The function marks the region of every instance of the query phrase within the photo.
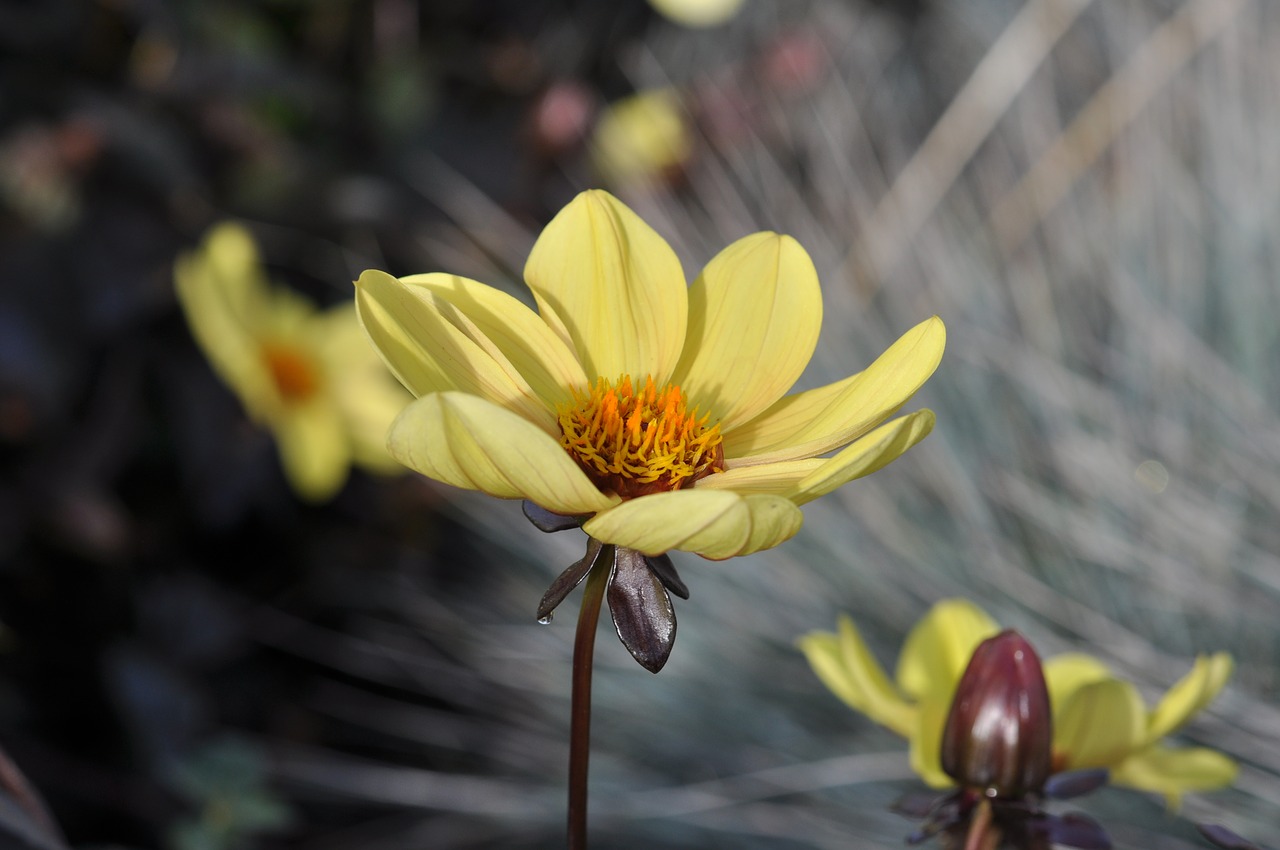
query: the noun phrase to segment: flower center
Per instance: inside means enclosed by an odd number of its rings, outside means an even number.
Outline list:
[[[724,453],[718,424],[707,428],[709,414],[699,418],[697,408],[689,412],[683,391],[671,383],[658,389],[650,376],[637,392],[629,375],[624,375],[614,384],[601,377],[587,392],[574,391],[574,400],[561,405],[557,411],[562,434],[560,442],[597,486],[625,498],[681,489],[710,474],[724,470]]]
[[[265,341],[260,348],[261,355],[280,395],[286,402],[300,402],[305,401],[315,395],[320,385],[320,376],[312,359],[293,347]]]

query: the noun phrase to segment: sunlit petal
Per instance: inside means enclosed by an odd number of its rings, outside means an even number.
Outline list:
[[[1209,704],[1223,688],[1233,669],[1233,660],[1227,653],[1218,653],[1211,656],[1199,656],[1192,670],[1169,689],[1149,717],[1146,741],[1153,742],[1175,731]]]
[[[715,560],[747,554],[774,546],[794,535],[803,522],[798,508],[789,500],[773,495],[742,495],[728,491],[691,489],[656,494],[628,500],[584,522],[583,529],[594,538],[654,555],[675,549],[694,552]]]
[[[726,458],[731,466],[744,465],[815,456],[845,444],[879,424],[909,399],[936,369],[945,347],[945,327],[939,318],[933,317],[909,330],[863,372],[833,384],[782,398],[758,416],[724,433]]]
[[[916,727],[916,709],[903,699],[869,649],[851,620],[846,615],[839,619],[838,634],[815,632],[800,638],[798,643],[819,679],[842,700],[871,719],[906,738],[910,738]]]
[[[905,640],[896,672],[897,685],[909,696],[918,699],[941,694],[948,702],[977,644],[1000,631],[998,624],[973,603],[965,599],[957,598],[939,601],[913,628]]]
[[[577,353],[589,378],[604,377],[611,380],[628,373],[639,379],[650,374],[659,385],[666,382],[676,364],[684,341],[687,318],[687,287],[679,260],[666,242],[627,207],[607,192],[595,190],[581,193],[548,224],[535,245],[525,267],[525,278],[537,301],[541,316]]]
[[[524,498],[560,514],[582,514],[606,509],[616,500],[601,493],[553,438],[523,418],[491,402],[462,392],[433,393],[416,400],[395,419],[388,438],[388,451],[402,463],[430,477],[458,487],[477,490],[502,498]]]
[[[1237,763],[1219,752],[1205,748],[1180,748],[1152,747],[1125,760],[1111,770],[1111,779],[1113,783],[1165,795],[1169,809],[1177,811],[1183,793],[1215,790],[1229,786],[1235,781],[1239,769]]]
[[[416,395],[456,390],[484,398],[521,415],[551,434],[558,433],[553,408],[540,399],[518,369],[469,317],[426,286],[410,287],[385,273],[373,270],[363,272],[356,284],[356,303],[361,323],[395,375]]]
[[[888,423],[861,438],[828,460],[798,483],[796,491],[786,494],[799,504],[804,504],[830,492],[848,482],[875,472],[892,462],[930,433],[934,424],[934,414],[928,410],[921,410]]]
[[[1094,657],[1081,653],[1065,653],[1051,658],[1044,662],[1043,668],[1050,697],[1053,717],[1057,723],[1060,717],[1062,708],[1078,689],[1091,683],[1114,678],[1106,665]]]
[[[1124,760],[1142,744],[1145,731],[1146,711],[1140,695],[1131,683],[1110,679],[1082,685],[1064,703],[1054,730],[1054,747],[1064,760],[1063,769],[1077,769],[1112,766]]]
[[[399,279],[410,288],[420,287],[430,291],[465,315],[481,333],[472,339],[481,346],[490,347],[490,355],[500,353],[518,370],[538,397],[552,406],[570,398],[572,389],[587,386],[588,379],[575,355],[536,313],[516,299],[497,289],[456,275],[437,273],[410,276]]]
[[[706,267],[689,289],[689,324],[684,350],[673,378],[704,411],[711,413],[724,432],[751,418],[778,400],[802,373],[816,346],[822,318],[822,302],[817,273],[807,253],[793,238],[773,233],[759,233],[740,239],[721,251]]]
[[[345,427],[338,411],[326,403],[319,402],[288,413],[273,423],[278,450],[287,479],[295,492],[305,500],[317,502],[328,500],[341,487],[347,478],[351,459],[351,452]]]

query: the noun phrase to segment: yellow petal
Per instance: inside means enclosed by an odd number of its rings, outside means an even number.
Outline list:
[[[668,380],[683,347],[687,318],[687,288],[680,262],[668,244],[632,211],[607,192],[593,190],[580,194],[548,224],[538,239],[523,271],[543,318],[576,352],[590,380],[601,376],[613,381],[627,373],[639,380],[650,374],[659,387]]]
[[[934,414],[928,410],[921,410],[888,423],[858,440],[828,460],[798,483],[796,491],[787,495],[799,504],[804,504],[830,492],[845,483],[872,473],[884,467],[900,456],[930,433],[934,424]]]
[[[515,298],[497,289],[459,276],[447,274],[424,274],[401,278],[401,282],[410,288],[421,287],[430,291],[465,315],[481,331],[476,343],[493,347],[491,353],[500,352],[520,373],[538,397],[551,406],[570,399],[572,389],[585,387],[589,381],[575,355],[538,315]]]
[[[696,405],[727,431],[755,416],[783,396],[802,373],[816,346],[822,318],[822,302],[816,270],[804,249],[791,237],[766,232],[744,237],[721,251],[707,266],[689,289],[689,324],[684,349],[673,379]]]
[[[781,495],[793,493],[800,482],[827,463],[828,459],[812,458],[729,469],[696,481],[695,488],[729,490],[741,493],[772,493]]]
[[[273,429],[286,477],[296,494],[306,501],[321,502],[331,498],[345,482],[349,472],[351,453],[346,431],[338,411],[325,401],[319,401],[288,413],[273,423]]]
[[[1104,680],[1114,678],[1106,665],[1094,657],[1081,653],[1065,653],[1049,659],[1043,663],[1043,669],[1050,698],[1052,715],[1056,724],[1061,715],[1062,708],[1075,692],[1085,685]]]
[[[1180,804],[1182,793],[1217,790],[1231,785],[1237,777],[1238,767],[1236,762],[1219,752],[1205,748],[1177,748],[1152,747],[1125,760],[1111,771],[1111,781],[1116,784],[1165,795],[1169,808],[1176,811]]]
[[[910,738],[910,761],[912,768],[926,784],[936,788],[950,787],[956,783],[941,769],[941,746],[944,727],[950,708],[950,699],[937,695],[932,695],[917,705],[917,721],[916,728]]]
[[[455,390],[484,398],[520,415],[543,428],[549,434],[559,434],[553,409],[540,399],[516,367],[471,319],[426,286],[408,286],[384,272],[368,269],[357,280],[356,302],[359,318],[382,357],[400,381],[416,395]]]
[[[279,401],[260,352],[260,340],[255,333],[254,322],[271,310],[262,271],[253,242],[247,233],[237,225],[224,224],[213,229],[197,251],[179,258],[175,264],[174,275],[177,296],[195,340],[219,376],[242,400],[252,416],[260,421],[275,414]]]
[[[839,635],[815,631],[797,641],[818,678],[845,703],[905,738],[910,738],[916,726],[916,709],[904,700],[874,657],[851,620],[842,614],[839,621]]]
[[[1151,714],[1147,726],[1146,742],[1152,743],[1178,729],[1194,715],[1205,708],[1224,687],[1233,669],[1232,657],[1224,652],[1211,655],[1198,657],[1192,670],[1168,691]]]
[[[653,556],[674,549],[694,552],[715,561],[774,547],[794,535],[802,523],[802,514],[791,501],[774,495],[742,495],[728,491],[690,489],[645,496],[625,501],[613,508],[598,514],[583,525],[585,533],[603,542],[625,546]]]
[[[1000,628],[985,612],[966,599],[955,598],[940,601],[915,625],[905,640],[896,672],[896,678],[900,688],[910,697],[920,700],[932,695],[940,695],[948,703],[962,674],[967,666],[973,651],[981,641],[997,633]]]
[[[725,22],[735,15],[741,7],[743,0],[650,0],[651,5],[668,19],[685,26],[697,28],[714,26]]]
[[[456,392],[428,394],[410,404],[393,422],[388,439],[388,451],[402,463],[434,479],[466,489],[479,490],[500,498],[526,498],[549,510],[570,515],[595,512],[609,507],[617,499],[603,495],[577,466],[557,441],[533,424],[506,409],[478,397]]]
[[[1145,706],[1135,687],[1130,683],[1114,679],[1091,682],[1079,688],[1064,702],[1060,716],[1054,728],[1054,749],[1063,756],[1065,770],[1116,766],[1142,745],[1145,729]]]
[[[815,456],[847,443],[879,424],[909,399],[936,369],[945,347],[945,327],[939,318],[933,317],[909,330],[864,371],[836,383],[782,398],[758,416],[724,434],[725,454],[731,465],[744,465]]]

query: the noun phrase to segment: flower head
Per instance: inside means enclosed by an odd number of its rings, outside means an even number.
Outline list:
[[[1048,659],[1043,666],[1052,713],[1052,772],[1108,768],[1113,783],[1164,794],[1170,806],[1177,806],[1183,793],[1221,788],[1234,781],[1237,765],[1228,757],[1204,747],[1170,748],[1159,743],[1215,699],[1231,673],[1232,661],[1226,653],[1198,657],[1193,668],[1149,711],[1133,684],[1116,679],[1099,659],[1072,652]],[[987,614],[966,600],[957,599],[940,601],[909,633],[899,659],[895,685],[875,660],[851,620],[841,617],[838,634],[815,632],[801,639],[800,645],[819,678],[846,703],[909,740],[912,767],[930,786],[945,787],[954,783],[941,762],[940,747],[947,713],[962,673],[977,645],[1000,630]]]
[[[498,290],[458,276],[437,273],[401,278],[366,270],[357,283],[357,307],[365,329],[395,374],[418,398],[396,418],[388,438],[389,451],[405,465],[448,484],[533,503],[525,512],[545,531],[578,525],[601,545],[615,577],[635,574],[629,551],[638,554],[654,580],[639,582],[645,599],[665,598],[674,570],[655,560],[676,548],[719,560],[771,548],[795,534],[803,521],[799,506],[891,462],[930,432],[934,414],[922,410],[885,422],[926,380],[940,361],[946,332],[936,316],[914,327],[864,371],[827,386],[785,396],[815,350],[823,310],[816,272],[806,252],[792,238],[768,232],[744,237],[719,253],[690,286],[669,245],[616,198],[600,190],[580,194],[546,226],[530,254],[524,273],[538,312]],[[544,615],[576,584],[567,579],[544,598]],[[580,564],[567,572],[580,580],[591,568]],[[674,635],[674,621],[657,632]]]
[[[404,464],[440,481],[504,498],[522,498],[556,514],[586,517],[581,526],[593,538],[656,556],[677,548],[718,560],[770,548],[792,536],[802,524],[798,506],[889,463],[932,430],[933,413],[924,409],[881,424],[919,388],[939,363],[946,334],[936,317],[913,328],[866,370],[828,386],[785,396],[815,349],[822,310],[816,273],[805,251],[792,238],[764,232],[740,239],[716,256],[689,287],[673,250],[629,209],[604,191],[582,193],[548,225],[534,247],[524,272],[539,312],[496,289],[453,275],[437,273],[400,278],[369,270],[357,281],[357,307],[366,331],[393,371],[418,398],[401,413],[390,430],[389,449]]]
[[[268,285],[253,239],[243,227],[226,222],[210,230],[199,249],[178,259],[174,267],[177,293],[192,333],[219,376],[237,395],[252,418],[273,432],[288,480],[299,495],[313,502],[328,499],[342,486],[353,462],[379,472],[393,472],[398,466],[385,450],[385,429],[410,398],[397,385],[363,336],[350,304],[320,312],[300,295]]]

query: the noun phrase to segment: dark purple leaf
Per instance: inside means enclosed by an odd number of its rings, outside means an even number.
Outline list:
[[[1067,772],[1052,775],[1046,780],[1043,791],[1046,796],[1056,799],[1068,799],[1088,794],[1109,783],[1109,772],[1105,767]]]
[[[1206,839],[1225,850],[1263,850],[1260,845],[1251,842],[1229,829],[1220,825],[1212,824],[1197,824],[1196,828]]]
[[[631,549],[617,546],[614,558],[614,571],[607,593],[608,604],[620,639],[639,664],[656,674],[666,663],[675,639],[676,621],[673,607],[663,584],[650,568],[644,555]]]
[[[555,579],[544,595],[537,609],[537,617],[539,621],[545,622],[549,620],[554,610],[575,587],[582,581],[597,562],[601,554],[607,547],[593,538],[589,538],[585,557],[571,565]]]
[[[680,598],[688,600],[690,595],[687,587],[680,578],[669,555],[664,554],[657,556],[646,557],[648,565],[666,589]]]
[[[585,517],[581,516],[569,516],[556,513],[541,507],[526,499],[522,504],[523,513],[530,522],[541,531],[548,533],[552,533],[580,527]]]
[[[1077,813],[1069,813],[1061,816],[1048,816],[1045,833],[1052,843],[1084,850],[1109,850],[1112,846],[1110,838],[1100,824],[1085,815]]]

